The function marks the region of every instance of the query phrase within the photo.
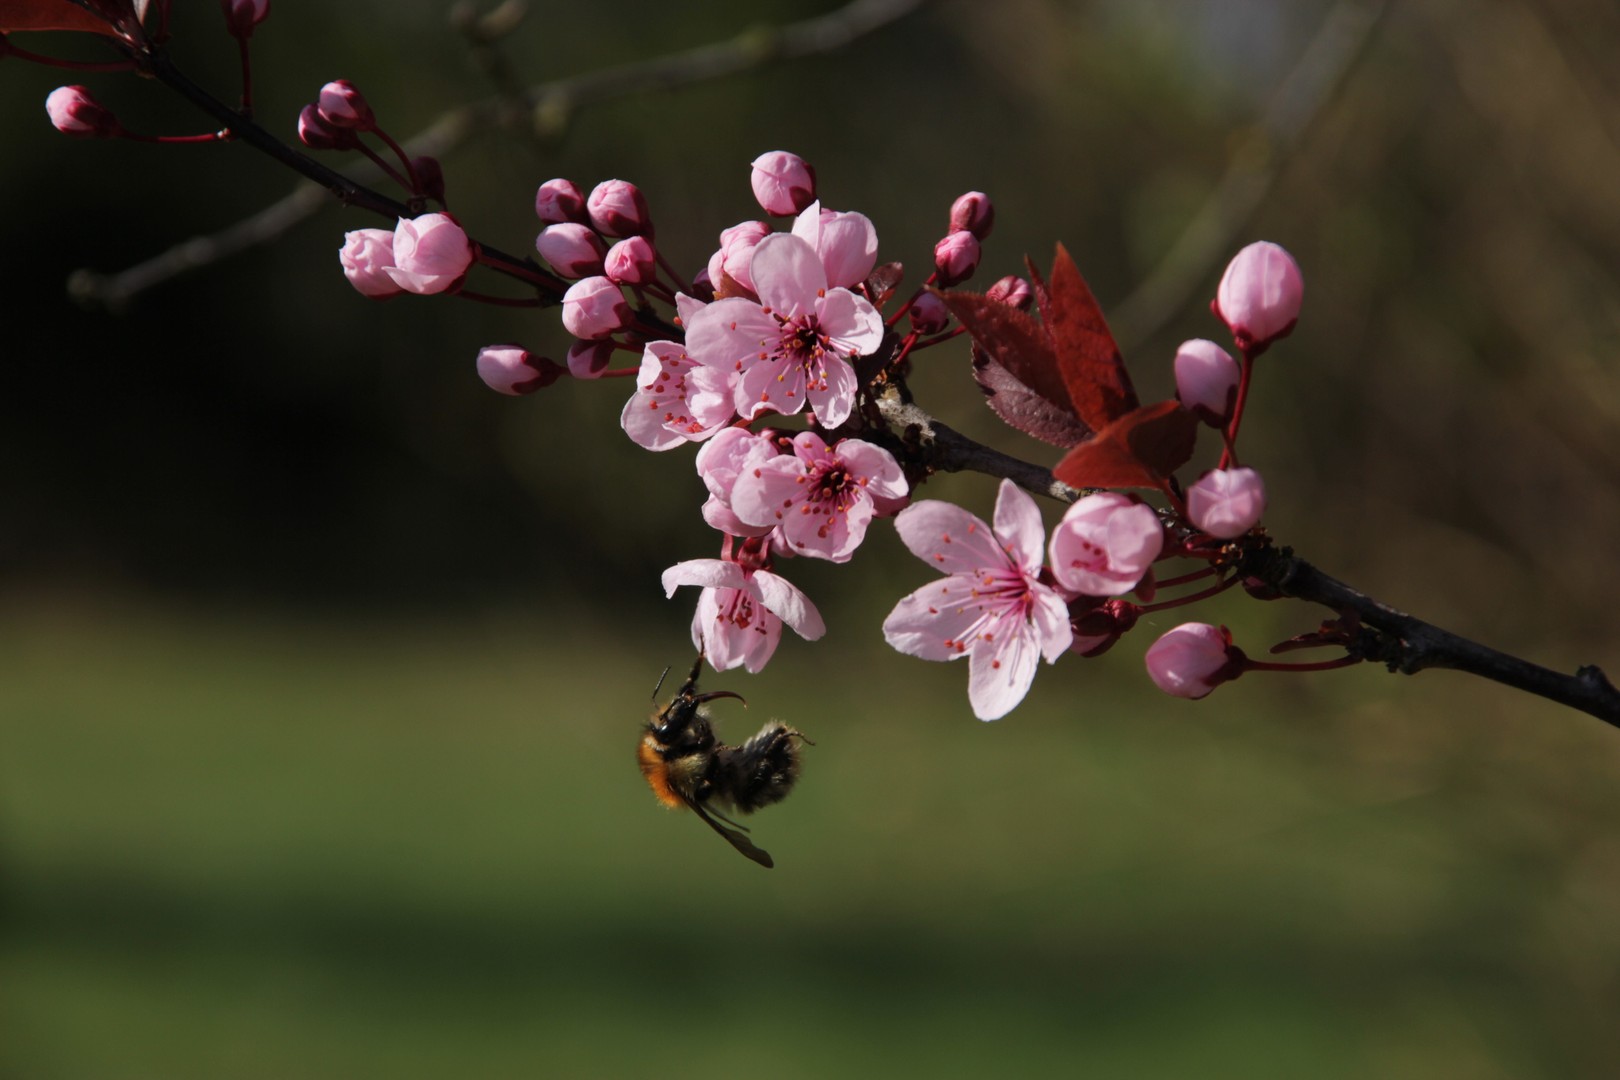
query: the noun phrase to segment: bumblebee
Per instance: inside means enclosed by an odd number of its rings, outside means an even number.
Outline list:
[[[747,829],[718,811],[717,802],[741,813],[749,813],[784,799],[800,776],[799,742],[811,742],[797,730],[773,720],[739,747],[719,742],[704,703],[721,698],[744,699],[730,691],[697,692],[697,682],[705,657],[700,653],[676,696],[649,720],[637,750],[641,772],[658,800],[670,808],[687,807],[744,856],[767,868],[774,866],[771,856],[748,839]]]

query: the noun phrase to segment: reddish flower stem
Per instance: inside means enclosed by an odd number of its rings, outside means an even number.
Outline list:
[[[1203,590],[1177,598],[1139,606],[1140,613],[1153,612],[1188,605],[1218,595],[1236,584],[1239,579],[1234,576]]]
[[[1346,656],[1332,660],[1313,662],[1292,663],[1248,660],[1244,665],[1244,671],[1305,672],[1330,670],[1352,666],[1363,662],[1362,657]]]
[[[1254,355],[1249,348],[1241,348],[1243,358],[1238,389],[1232,417],[1223,434],[1224,447],[1219,468],[1227,469],[1236,463],[1235,445],[1250,385],[1254,359]]]

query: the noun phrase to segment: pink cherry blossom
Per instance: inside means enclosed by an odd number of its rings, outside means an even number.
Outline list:
[[[647,203],[641,191],[632,183],[616,179],[602,182],[593,189],[586,201],[586,209],[592,226],[603,235],[613,237],[626,237],[636,235],[653,235],[653,228]]]
[[[1271,342],[1288,334],[1295,324],[1301,307],[1303,287],[1300,270],[1291,255],[1280,246],[1269,242],[1256,242],[1242,249],[1228,265],[1218,287],[1214,310],[1231,331],[1240,347],[1255,355]]]
[[[620,425],[634,442],[652,451],[668,450],[684,442],[705,440],[734,419],[732,385],[725,372],[695,364],[681,343],[661,340],[646,344],[635,392],[623,408]]]
[[[1097,597],[1117,596],[1133,590],[1163,549],[1163,528],[1153,508],[1121,494],[1105,492],[1082,497],[1069,507],[1051,537],[1050,552],[1053,576],[1062,586],[1078,594]]]
[[[751,525],[741,519],[732,507],[732,494],[740,476],[752,473],[756,466],[779,456],[780,452],[772,439],[735,427],[726,427],[705,443],[696,456],[696,468],[710,495],[702,510],[703,517],[710,526],[728,535],[738,537],[767,535],[777,527],[774,521],[761,525]]]
[[[1260,475],[1252,468],[1212,470],[1187,490],[1188,515],[1195,526],[1214,537],[1230,539],[1243,535],[1260,522],[1266,507],[1266,492]]]
[[[619,241],[609,249],[603,260],[603,273],[611,280],[618,284],[636,286],[652,281],[656,274],[656,252],[652,244],[646,237],[636,236]]]
[[[933,661],[969,657],[969,696],[975,715],[984,720],[1001,718],[1022,700],[1033,680],[1039,656],[1052,663],[1071,646],[1072,632],[1065,600],[1040,580],[1045,532],[1034,499],[1004,479],[997,499],[993,531],[981,519],[954,505],[933,499],[915,503],[895,517],[896,528],[909,550],[949,576],[915,591],[898,603],[883,624],[887,642],[901,652]]]
[[[849,360],[876,350],[884,334],[882,318],[870,302],[843,288],[829,288],[822,263],[808,243],[791,234],[773,234],[760,242],[753,255],[752,272],[760,302],[737,297],[718,300],[693,315],[687,327],[687,346],[692,357],[708,367],[737,372],[736,409],[747,420],[769,411],[791,414],[801,411],[808,400],[822,426],[836,429],[852,412],[858,382]]]
[[[1203,698],[1221,683],[1237,677],[1242,672],[1243,654],[1231,646],[1231,637],[1226,629],[1202,623],[1186,623],[1166,632],[1147,651],[1144,659],[1148,673],[1159,689],[1171,695],[1191,699]]]
[[[399,294],[402,290],[392,277],[387,274],[385,268],[393,264],[393,232],[385,229],[368,228],[345,233],[345,245],[340,251],[340,262],[346,277],[356,290],[365,296],[379,299]]]
[[[412,219],[399,219],[394,234],[393,249],[394,265],[384,269],[401,288],[412,293],[429,294],[444,292],[460,282],[473,262],[474,253],[466,234],[448,214],[431,212]]]
[[[857,212],[841,212],[823,209],[819,202],[812,202],[795,220],[792,233],[809,244],[822,262],[828,284],[834,287],[850,288],[866,280],[876,263],[878,241],[875,228],[869,218]]]
[[[619,287],[604,276],[597,275],[585,278],[575,283],[565,292],[561,307],[561,320],[565,328],[576,337],[593,340],[606,338],[629,323],[633,315]]]
[[[1203,339],[1185,341],[1178,349],[1174,361],[1177,400],[1206,422],[1218,427],[1224,426],[1233,408],[1240,377],[1240,370],[1236,361],[1216,343]]]
[[[753,674],[762,669],[777,647],[783,622],[808,641],[822,637],[826,628],[814,604],[795,586],[769,570],[746,568],[734,561],[699,559],[679,563],[663,572],[662,583],[668,597],[682,584],[703,587],[692,626],[693,641],[717,672],[741,666]]]
[[[755,159],[751,168],[751,186],[762,208],[769,214],[784,215],[798,214],[815,199],[816,178],[814,169],[798,155],[783,151],[771,151]]]
[[[793,454],[775,456],[740,474],[731,495],[731,505],[740,519],[753,526],[780,525],[791,552],[841,562],[849,561],[876,513],[873,495],[892,499],[903,497],[909,490],[899,466],[886,450],[859,439],[844,439],[831,449],[815,432],[802,432],[793,439]]]

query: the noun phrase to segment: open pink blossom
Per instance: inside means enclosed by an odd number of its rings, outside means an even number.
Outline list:
[[[759,302],[737,297],[718,300],[696,313],[687,326],[687,349],[703,365],[739,373],[735,396],[737,412],[749,420],[769,410],[789,415],[801,411],[808,400],[822,426],[836,429],[852,412],[858,382],[850,359],[876,350],[883,337],[882,318],[870,302],[843,288],[829,288],[820,260],[807,242],[789,234],[774,234],[763,239],[754,251],[751,267]]]
[[[761,670],[776,649],[784,622],[805,640],[817,640],[826,630],[816,607],[802,591],[769,570],[748,570],[735,561],[700,559],[680,562],[663,573],[662,583],[668,597],[682,584],[703,587],[692,626],[693,641],[717,672],[741,666],[753,674]]]
[[[1223,539],[1233,539],[1246,533],[1260,521],[1266,508],[1266,491],[1259,473],[1250,468],[1211,470],[1187,490],[1188,515],[1195,526],[1212,536]]]
[[[876,264],[878,240],[875,228],[869,218],[857,212],[841,212],[824,209],[819,202],[813,202],[798,215],[791,232],[810,244],[822,262],[830,286],[850,288],[866,280]]]
[[[400,218],[394,231],[393,250],[394,264],[385,271],[404,290],[419,294],[432,294],[446,291],[459,283],[474,260],[474,252],[466,234],[447,213],[428,213],[413,219]]]
[[[767,535],[777,527],[775,521],[755,526],[744,522],[732,508],[732,494],[740,477],[752,473],[757,466],[779,456],[780,452],[772,439],[735,427],[726,427],[705,443],[696,456],[695,466],[710,495],[702,509],[702,516],[710,526],[728,535],[738,537]]]
[[[1196,622],[1180,625],[1162,635],[1146,652],[1144,660],[1150,676],[1159,689],[1173,696],[1195,699],[1204,697],[1221,683],[1237,677],[1242,672],[1243,654],[1232,647],[1230,633],[1224,628]]]
[[[679,342],[660,340],[646,344],[637,380],[637,390],[627,402],[621,414],[621,426],[633,441],[652,451],[668,450],[684,442],[705,440],[734,418],[732,386],[725,372],[696,365]]]
[[[1240,347],[1255,355],[1271,342],[1286,335],[1293,329],[1301,308],[1303,288],[1301,273],[1292,256],[1278,244],[1258,241],[1242,249],[1229,263],[1218,286],[1214,310],[1231,331]]]
[[[1083,497],[1070,506],[1052,535],[1050,546],[1052,573],[1060,585],[1082,595],[1097,597],[1122,595],[1135,587],[1163,549],[1163,528],[1153,508],[1119,493],[1103,492]]]
[[[885,639],[896,650],[932,661],[969,657],[969,696],[975,715],[984,720],[1001,718],[1022,700],[1033,680],[1039,656],[1052,663],[1070,647],[1073,638],[1067,607],[1057,591],[1039,581],[1045,536],[1039,511],[1031,497],[1004,479],[997,499],[993,531],[981,519],[954,505],[933,499],[915,503],[895,517],[896,528],[909,550],[949,576],[915,591],[900,601],[884,622]]]
[[[754,526],[779,525],[792,552],[839,562],[849,561],[876,513],[874,495],[892,499],[903,497],[909,490],[899,466],[886,450],[859,439],[844,439],[831,448],[814,432],[802,432],[793,439],[793,452],[759,462],[739,476],[731,495],[731,505],[741,520]]]

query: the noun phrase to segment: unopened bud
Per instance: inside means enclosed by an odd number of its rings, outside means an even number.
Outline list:
[[[614,345],[608,341],[576,340],[569,349],[566,358],[566,363],[569,373],[576,378],[586,379],[597,378],[607,367],[615,350]]]
[[[518,344],[487,346],[478,353],[476,364],[478,375],[490,388],[504,394],[516,396],[530,393],[549,385],[568,372],[565,368],[546,358],[533,355]]]
[[[653,280],[656,274],[656,252],[651,242],[646,237],[636,236],[619,241],[610,248],[603,260],[603,273],[617,285],[641,285]]]
[[[1157,687],[1169,695],[1192,699],[1202,698],[1223,682],[1230,681],[1242,673],[1245,660],[1242,651],[1232,646],[1230,634],[1225,628],[1202,623],[1185,623],[1165,633],[1145,652],[1145,667]]]
[[[357,291],[370,298],[380,299],[399,294],[403,290],[384,269],[394,264],[393,249],[394,233],[390,230],[371,228],[347,232],[344,245],[340,252],[340,260],[345,276]]]
[[[1231,331],[1237,344],[1251,355],[1256,355],[1272,342],[1286,335],[1293,329],[1301,308],[1303,287],[1301,274],[1294,260],[1285,249],[1271,242],[1257,242],[1246,247],[1230,262],[1222,277],[1212,309]]]
[[[1188,516],[1196,527],[1214,537],[1222,539],[1233,539],[1246,533],[1260,521],[1266,508],[1266,491],[1259,473],[1249,468],[1212,470],[1188,488],[1186,498]]]
[[[375,127],[375,118],[371,107],[358,89],[347,80],[339,79],[327,83],[320,90],[316,104],[320,116],[332,127],[361,131],[369,131]]]
[[[441,164],[437,158],[429,155],[419,155],[411,159],[410,166],[416,178],[418,193],[443,205],[446,203],[444,175]]]
[[[621,180],[609,180],[596,185],[585,203],[591,224],[602,234],[611,237],[625,237],[639,235],[653,236],[653,228],[647,203],[643,195],[635,185]]]
[[[46,108],[50,121],[59,132],[78,138],[112,137],[121,133],[121,127],[111,113],[96,101],[83,86],[72,85],[56,88],[47,97]]]
[[[935,268],[938,275],[938,284],[942,287],[949,287],[957,284],[971,276],[977,269],[981,255],[980,243],[970,231],[952,232],[936,243],[934,250]]]
[[[796,214],[808,207],[816,198],[816,180],[814,168],[797,155],[784,151],[773,151],[762,155],[752,163],[751,184],[756,198],[767,213],[782,216]]]
[[[221,6],[224,13],[227,29],[232,36],[242,39],[250,37],[255,27],[267,17],[269,12],[270,0],[221,0]]]
[[[474,251],[465,233],[451,216],[444,213],[430,213],[411,219],[399,219],[393,240],[394,265],[386,271],[402,289],[419,294],[432,294],[446,291],[458,285],[474,260]]]
[[[993,204],[988,196],[981,192],[971,191],[958,197],[952,204],[949,221],[949,233],[968,231],[981,241],[987,238],[994,224],[995,213]]]
[[[1236,361],[1216,343],[1200,338],[1182,343],[1173,361],[1177,399],[1206,423],[1218,428],[1224,426],[1231,415],[1240,378],[1240,370]]]
[[[333,126],[321,115],[318,106],[311,104],[303,107],[298,117],[298,137],[303,144],[315,150],[348,150],[359,145],[358,138],[353,131]]]
[[[602,273],[606,245],[597,234],[584,225],[567,222],[548,226],[536,237],[536,249],[549,265],[564,278],[577,279]]]
[[[563,178],[554,178],[540,185],[536,193],[535,206],[536,214],[542,222],[549,224],[568,222],[584,224],[589,221],[585,206],[585,196],[573,182]]]
[[[593,276],[577,282],[568,289],[563,298],[561,318],[565,328],[576,337],[594,340],[605,338],[631,322],[632,314],[618,286],[604,276]]]
[[[930,292],[922,292],[912,303],[908,312],[913,329],[920,334],[928,335],[938,333],[944,329],[948,323],[950,316],[949,310],[937,294]]]
[[[1021,278],[1013,275],[1008,275],[995,282],[986,292],[986,298],[1004,303],[1020,310],[1027,310],[1033,299],[1033,293],[1028,282]]]

